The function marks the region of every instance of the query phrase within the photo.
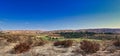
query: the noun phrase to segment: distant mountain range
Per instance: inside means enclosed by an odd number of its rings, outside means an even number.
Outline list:
[[[18,34],[20,33],[25,34],[34,34],[43,33],[45,31],[37,30],[4,30],[3,32],[7,33]]]
[[[85,29],[85,31],[98,33],[120,33],[120,29],[111,29],[107,28],[104,28],[100,29]],[[82,30],[78,30],[76,31],[80,31]]]
[[[47,31],[53,33],[66,32],[88,32],[101,33],[120,33],[120,29],[115,29],[105,28],[102,28],[98,29],[85,29],[73,30],[61,30],[49,31]]]
[[[115,29],[105,28],[102,28],[98,29],[86,29],[72,30],[57,30],[49,31],[35,30],[6,30],[2,32],[13,33],[34,33],[32,34],[36,33],[34,34],[45,33],[54,33],[67,32],[89,32],[102,33],[120,33],[120,29]]]

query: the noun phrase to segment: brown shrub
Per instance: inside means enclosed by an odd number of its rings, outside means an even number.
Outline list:
[[[62,42],[60,41],[56,41],[55,43],[54,41],[54,46],[58,46],[62,44]]]
[[[120,40],[115,40],[113,43],[114,46],[120,47]]]
[[[7,35],[3,35],[2,38],[7,39],[7,42],[14,43],[18,42],[25,41],[29,38],[33,37],[32,36],[23,34],[5,34]]]
[[[85,40],[84,39],[81,43],[80,41],[81,46],[79,47],[86,53],[93,53],[97,52],[100,48],[100,44],[98,44],[98,43]]]
[[[29,51],[30,47],[31,48],[29,44],[27,43],[21,43],[17,45],[13,48],[14,50],[15,55],[16,54],[23,53],[27,51]]]
[[[54,42],[54,46],[57,46],[68,47],[72,46],[73,42],[73,40],[63,40],[65,41],[60,41]]]
[[[7,39],[7,42],[14,43],[20,40],[19,36],[18,35],[14,35],[10,34],[12,35],[5,35],[4,38]]]
[[[42,46],[46,44],[46,43],[50,43],[48,41],[41,38],[36,39],[38,38],[36,38],[32,40],[33,44],[32,43],[33,48],[35,46]]]
[[[14,37],[10,37],[12,38],[9,38],[8,37],[7,42],[14,43],[20,40],[18,39],[20,38]]]
[[[32,46],[42,46],[46,44],[46,42],[44,41],[35,41]]]

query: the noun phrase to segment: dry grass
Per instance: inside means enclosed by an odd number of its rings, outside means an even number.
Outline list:
[[[84,41],[80,42],[81,46],[79,47],[86,53],[93,53],[97,52],[100,48],[100,44],[97,43],[93,41],[82,40]]]
[[[33,41],[35,42],[31,45],[34,46],[42,46],[46,44],[48,42],[46,41]]]
[[[7,40],[7,42],[14,43],[20,42],[25,40],[31,37],[34,37],[34,35],[30,35],[20,34],[2,34],[1,36],[0,34],[0,38],[3,38]]]
[[[60,41],[54,42],[54,46],[58,46],[67,47],[71,47],[73,44],[73,40],[63,40],[65,41]]]
[[[52,44],[54,44],[54,46],[60,46],[60,47],[63,47],[63,49],[66,49],[66,48],[70,47],[71,49],[74,48],[74,47],[71,47],[73,44],[75,40],[79,40],[79,41],[76,41],[77,43],[75,44],[75,48],[80,48],[77,50],[75,49],[76,52],[78,52],[78,54],[86,55],[90,53],[92,54],[92,53],[96,53],[97,51],[99,51],[99,50],[102,52],[105,50],[106,51],[106,49],[108,49],[108,48],[111,44],[117,47],[120,47],[120,40],[115,40],[113,43],[113,44],[111,43],[111,41],[108,42],[104,42],[105,44],[102,43],[102,41],[97,41],[95,42],[95,41],[93,41],[93,39],[87,40],[86,39],[77,39],[75,38],[75,39],[69,39],[69,40],[66,40],[66,39],[60,41],[57,41],[53,43],[51,40]],[[3,35],[3,36],[0,36],[0,38],[2,38],[4,40],[4,39],[8,41],[4,43],[20,43],[18,45],[14,46],[14,48],[12,49],[14,54],[19,54],[19,53],[23,53],[29,51],[30,49],[32,50],[31,48],[36,47],[36,46],[41,46],[39,49],[43,49],[41,47],[45,47],[45,48],[49,47],[48,43],[49,43],[49,40],[48,41],[44,39],[41,38],[37,38],[32,36],[28,36],[28,35]],[[110,49],[108,50],[107,51],[110,51],[112,53],[116,52],[116,49],[113,49],[113,47],[112,48],[110,47]],[[103,47],[105,47],[105,48],[103,48],[104,50],[100,50],[100,48],[102,48],[102,46],[100,47],[100,44],[99,43],[101,43],[101,45],[103,45]],[[54,52],[57,52],[53,50],[53,54]],[[79,44],[81,44],[80,47],[79,47]],[[50,52],[51,50],[49,51],[49,50],[46,50]],[[3,41],[0,42],[3,43]],[[82,41],[79,43],[79,41]],[[36,56],[39,54],[36,54]],[[99,42],[98,44],[97,42]],[[44,44],[45,46],[43,46]],[[62,50],[59,50],[62,51]],[[105,46],[105,45],[107,45]],[[52,47],[53,48],[53,46]],[[57,49],[56,47],[55,47]],[[73,40],[74,40],[74,41]],[[46,44],[46,45],[45,45]],[[44,48],[43,48],[44,49]],[[59,48],[58,48],[59,49]],[[43,50],[44,51],[44,50]],[[42,51],[41,51],[42,52]],[[35,56],[35,55],[34,56]]]

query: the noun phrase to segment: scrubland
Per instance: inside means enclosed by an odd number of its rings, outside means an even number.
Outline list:
[[[0,56],[120,56],[120,41],[119,39],[105,40],[107,39],[103,40],[97,39],[81,38],[64,38],[52,39],[47,36],[48,37],[44,36],[40,37],[36,37],[36,35],[32,35],[18,34],[1,34],[0,37]]]

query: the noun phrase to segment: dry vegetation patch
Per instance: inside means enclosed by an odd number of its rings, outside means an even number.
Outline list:
[[[81,44],[80,47],[85,53],[96,53],[100,48],[100,44],[96,42],[92,41],[83,40],[83,41],[79,43]]]
[[[58,41],[54,42],[54,46],[58,46],[67,47],[71,47],[73,44],[73,40],[65,40],[63,41]]]
[[[49,42],[45,41],[34,41],[32,45],[33,46],[42,46],[46,44],[47,43]]]
[[[13,48],[15,50],[12,52],[16,54],[23,53],[30,50],[31,46],[27,43],[20,43]]]
[[[120,40],[115,40],[113,43],[114,46],[119,47],[120,47]]]
[[[38,46],[42,46],[46,44],[47,42],[47,41],[40,38],[30,37],[24,37],[22,42],[21,40],[18,45],[16,45],[13,49],[14,51],[12,52],[18,54],[19,53],[23,53],[29,51],[29,49],[31,49],[33,47]]]

